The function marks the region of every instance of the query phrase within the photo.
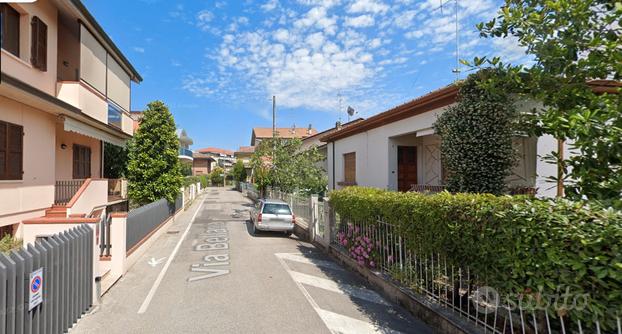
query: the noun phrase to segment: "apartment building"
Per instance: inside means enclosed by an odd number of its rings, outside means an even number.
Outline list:
[[[13,233],[19,237],[19,226],[30,220],[79,219],[89,216],[95,208],[117,203],[125,198],[120,180],[106,180],[103,175],[104,143],[122,146],[133,135],[133,121],[130,117],[131,82],[138,83],[143,79],[85,7],[79,0],[39,0],[32,3],[0,4],[2,28],[0,92],[0,234]]]

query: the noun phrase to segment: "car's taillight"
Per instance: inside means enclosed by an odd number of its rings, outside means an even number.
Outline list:
[[[296,218],[294,214],[292,214],[292,223],[295,224],[296,222]]]
[[[259,213],[257,218],[257,222],[260,223],[262,222],[262,213]]]

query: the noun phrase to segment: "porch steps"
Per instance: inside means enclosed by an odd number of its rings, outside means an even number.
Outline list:
[[[45,213],[45,217],[52,218],[66,218],[67,216],[67,209],[65,206],[57,205],[53,205],[50,209],[46,209]]]

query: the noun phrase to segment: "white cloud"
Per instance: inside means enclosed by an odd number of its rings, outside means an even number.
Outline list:
[[[368,27],[373,26],[375,22],[373,17],[370,15],[359,15],[361,16],[353,17],[347,17],[345,21],[345,25],[348,26],[358,28]]]
[[[268,1],[260,7],[262,10],[268,12],[274,10],[279,4],[278,0],[270,0]]]
[[[374,0],[357,0],[352,3],[348,9],[348,12],[353,13],[360,13],[364,12],[375,13],[383,13],[388,12],[389,6],[385,4],[380,1]]]
[[[133,50],[136,52],[141,53],[145,53],[145,48],[136,46],[132,48],[134,49]]]

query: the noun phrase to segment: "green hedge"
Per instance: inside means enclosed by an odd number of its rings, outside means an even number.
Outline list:
[[[587,312],[570,312],[571,317],[584,319],[588,315],[604,319],[613,319],[614,313],[622,310],[622,212],[602,208],[592,203],[561,200],[550,201],[518,196],[496,196],[484,194],[451,194],[446,192],[432,195],[390,192],[362,187],[351,187],[330,193],[330,200],[337,213],[343,218],[374,222],[376,217],[381,217],[385,222],[395,224],[411,249],[420,249],[423,254],[440,254],[447,258],[450,264],[463,267],[468,266],[472,273],[504,295],[514,295],[535,291],[549,295],[558,295],[568,289],[571,294],[589,294]]]
[[[191,185],[191,184],[195,184],[201,182],[201,180],[200,176],[185,176],[183,182],[184,187],[187,187]]]

